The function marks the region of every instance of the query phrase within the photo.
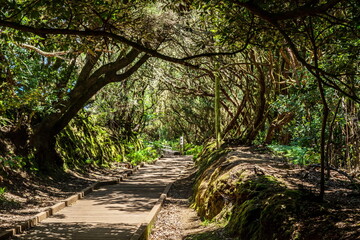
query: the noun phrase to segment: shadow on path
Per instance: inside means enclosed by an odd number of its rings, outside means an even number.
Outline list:
[[[147,216],[157,201],[167,185],[175,180],[191,160],[190,157],[175,157],[170,158],[164,158],[157,161],[156,165],[147,165],[134,175],[119,184],[103,186],[87,196],[83,199],[78,201],[73,205],[62,210],[58,214],[46,219],[39,225],[23,234],[19,235],[12,239],[91,239],[129,239],[136,230],[139,225],[144,222]]]

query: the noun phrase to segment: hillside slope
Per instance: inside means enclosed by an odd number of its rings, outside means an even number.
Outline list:
[[[196,181],[193,205],[202,218],[220,223],[232,238],[244,239],[360,239],[360,196],[356,186],[344,175],[336,171],[332,171],[330,180],[326,183],[327,187],[325,199],[322,203],[316,199],[320,174],[318,166],[309,166],[305,168],[289,164],[283,160],[261,152],[249,147],[235,147],[217,150],[206,150],[197,161],[200,170]]]

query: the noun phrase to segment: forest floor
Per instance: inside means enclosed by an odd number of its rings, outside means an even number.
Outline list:
[[[326,188],[325,197],[322,206],[326,209],[322,215],[307,213],[305,219],[301,219],[301,224],[297,226],[298,230],[307,233],[300,239],[360,239],[360,194],[359,183],[357,187],[344,175],[351,175],[345,172],[331,171],[331,178],[326,183]],[[216,224],[215,222],[203,221],[190,206],[190,200],[193,195],[192,190],[196,176],[196,169],[190,169],[188,176],[175,182],[172,187],[152,231],[151,240],[178,240],[182,239],[205,240],[234,239],[227,235],[223,225]],[[318,194],[318,184],[320,180],[320,168],[316,165],[302,167],[295,165],[289,164],[282,159],[274,157],[255,148],[243,147],[239,147],[234,149],[226,156],[232,159],[232,171],[247,170],[253,171],[258,175],[264,174],[273,176],[280,180],[287,188],[294,189],[301,189],[309,193],[309,197],[313,196],[315,201]],[[360,179],[356,176],[356,182],[358,183]]]
[[[0,176],[0,188],[4,188],[5,190],[0,196],[0,232],[7,229],[12,228],[16,225],[45,210],[55,204],[80,191],[95,182],[110,180],[117,177],[127,169],[126,166],[118,166],[107,169],[100,168],[96,169],[87,169],[87,171],[83,173],[69,171],[60,177],[55,178],[49,177],[40,177],[28,174],[29,173],[18,171],[6,171],[6,176]]]
[[[110,169],[96,169],[90,170],[86,173],[69,172],[61,181],[47,177],[42,178],[31,176],[23,172],[13,172],[0,179],[0,188],[5,187],[7,191],[0,196],[0,231],[10,228],[62,200],[85,188],[94,182],[112,179],[123,172],[126,168],[114,168]],[[203,222],[190,206],[190,199],[193,193],[192,189],[196,174],[196,167],[189,168],[185,176],[174,183],[159,215],[152,232],[151,239],[156,240],[199,239],[233,239],[227,236],[223,228],[215,223]],[[325,199],[328,214],[320,217],[314,217],[304,222],[303,228],[309,228],[309,232],[321,230],[325,232],[330,229],[334,239],[360,239],[360,194],[346,176],[336,171],[331,171],[331,178],[327,183],[327,188]],[[305,168],[289,164],[283,161],[276,160],[266,153],[261,153],[248,148],[243,147],[233,150],[229,156],[235,158],[237,167],[262,172],[267,175],[272,175],[284,182],[290,188],[303,188],[317,195],[319,177],[319,167],[315,166]]]

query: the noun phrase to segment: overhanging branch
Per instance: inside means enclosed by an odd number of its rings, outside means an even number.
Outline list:
[[[43,56],[48,57],[59,57],[63,55],[65,55],[71,52],[72,51],[68,51],[52,52],[46,52],[34,46],[27,44],[19,44],[19,46],[25,48],[33,50]],[[64,59],[63,57],[62,59]]]
[[[236,1],[238,5],[246,8],[254,14],[258,16],[262,16],[260,17],[267,20],[279,21],[284,20],[295,19],[303,17],[311,16],[324,13],[328,10],[332,8],[337,4],[344,0],[331,0],[323,4],[316,6],[311,6],[308,4],[306,4],[295,9],[289,11],[285,11],[276,13],[271,13],[261,8],[257,5],[255,4],[251,1],[244,2],[240,2]]]
[[[32,27],[9,21],[4,20],[0,20],[0,26],[10,28],[24,32],[29,32],[44,38],[48,35],[67,35],[71,36],[94,37],[106,37],[121,42],[138,50],[146,53],[151,56],[170,62],[183,65],[191,68],[201,70],[205,70],[198,66],[187,62],[189,60],[206,56],[227,55],[232,55],[242,51],[246,49],[247,44],[241,49],[239,51],[227,53],[225,52],[205,54],[201,54],[190,57],[180,58],[173,57],[160,53],[156,50],[152,49],[114,33],[101,30],[85,30],[63,29],[41,28]]]

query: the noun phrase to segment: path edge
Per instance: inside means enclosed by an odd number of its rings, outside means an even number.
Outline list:
[[[57,203],[43,211],[18,224],[14,227],[1,232],[0,233],[0,240],[7,240],[14,236],[23,232],[38,225],[42,221],[58,212],[64,208],[72,205],[92,192],[96,189],[102,186],[117,184],[123,181],[129,176],[135,173],[141,168],[145,166],[145,162],[142,162],[133,168],[126,170],[118,177],[111,180],[94,182],[87,187],[82,190],[63,200]],[[157,159],[148,164],[154,164],[160,159]]]
[[[140,224],[138,228],[135,232],[130,239],[131,240],[147,240],[151,232],[151,230],[155,222],[163,204],[167,197],[167,195],[172,185],[175,181],[168,184],[153,208],[152,209],[146,219],[145,222]]]
[[[150,234],[159,213],[162,207],[173,184],[177,181],[182,177],[184,176],[184,171],[185,173],[186,169],[184,169],[175,180],[168,184],[163,192],[160,196],[155,205],[152,209],[144,222],[139,225],[137,230],[134,233],[130,239],[131,240],[145,240],[149,239]],[[185,156],[187,155],[182,155]]]

